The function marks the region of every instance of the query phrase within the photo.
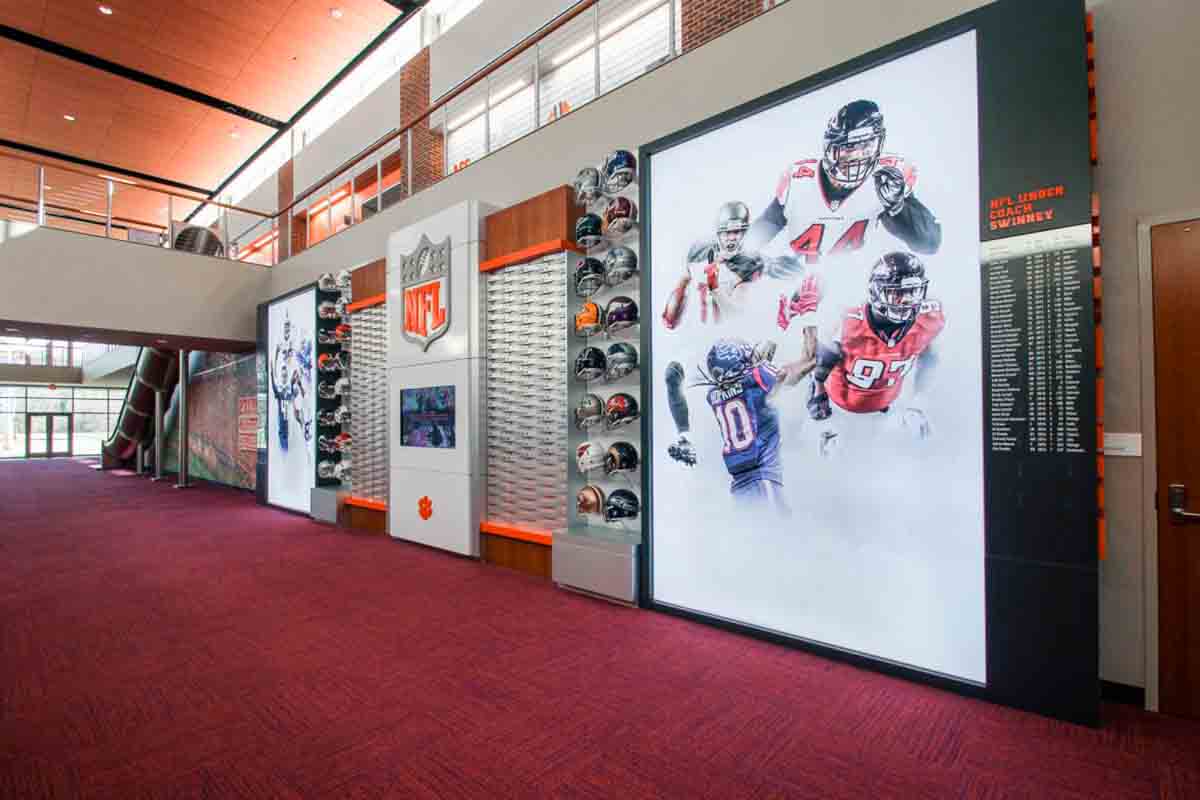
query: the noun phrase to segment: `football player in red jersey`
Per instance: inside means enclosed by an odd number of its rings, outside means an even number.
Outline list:
[[[894,404],[901,400],[906,377],[914,373],[912,389],[905,394],[900,421],[921,440],[930,435],[930,425],[923,411],[913,404],[930,376],[936,357],[932,344],[946,324],[939,301],[927,299],[928,283],[923,262],[913,253],[898,251],[885,254],[875,264],[870,273],[867,302],[846,311],[830,343],[819,343],[808,408],[811,418],[818,421],[831,418],[833,407],[852,414],[890,413]],[[828,453],[838,433],[827,429],[821,433],[821,453]]]
[[[878,105],[870,100],[856,100],[840,108],[825,127],[823,157],[796,161],[783,173],[771,202],[753,224],[746,236],[745,248],[757,253],[784,231],[789,251],[811,265],[825,258],[857,252],[880,226],[913,252],[930,255],[940,248],[942,236],[941,225],[913,193],[917,180],[917,168],[898,155],[883,151],[886,134],[883,115]],[[875,191],[861,189],[870,180]]]

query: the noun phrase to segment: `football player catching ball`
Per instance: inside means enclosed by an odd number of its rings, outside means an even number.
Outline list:
[[[693,385],[707,387],[706,399],[714,415],[723,442],[722,455],[731,479],[731,492],[737,501],[766,502],[784,515],[788,509],[780,491],[783,483],[780,449],[780,427],[773,399],[783,387],[794,385],[815,368],[815,355],[807,350],[800,360],[781,366],[771,364],[776,345],[768,341],[756,347],[739,338],[721,338],[709,349],[706,361],[707,369],[700,367],[701,380]],[[695,449],[688,439],[690,429],[689,408],[683,390],[684,370],[680,362],[670,362],[666,371],[668,403],[680,438],[667,448],[670,458],[692,467],[697,461]]]

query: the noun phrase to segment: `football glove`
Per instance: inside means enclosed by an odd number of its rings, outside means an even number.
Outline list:
[[[915,438],[922,440],[929,438],[932,432],[928,418],[922,410],[910,407],[911,408],[905,408],[902,414],[902,423],[906,429],[910,431]]]
[[[816,275],[810,273],[788,299],[781,294],[777,318],[777,323],[782,330],[787,330],[793,317],[817,311],[822,295],[822,286]]]
[[[772,362],[778,345],[773,340],[764,340],[757,343],[754,347],[754,358],[756,363]]]
[[[807,402],[807,406],[811,419],[819,421],[828,419],[832,414],[831,402],[828,393],[823,390],[818,394],[817,389],[817,382],[814,380],[811,384],[810,396]]]
[[[877,195],[886,212],[890,216],[895,216],[903,209],[905,201],[912,191],[901,170],[893,166],[884,166],[876,169],[874,176]]]
[[[672,459],[689,467],[695,466],[697,462],[697,457],[695,449],[685,435],[681,435],[677,441],[668,447],[668,454]]]

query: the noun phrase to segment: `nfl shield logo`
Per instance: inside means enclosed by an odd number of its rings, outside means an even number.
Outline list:
[[[451,240],[448,236],[442,244],[435,245],[423,234],[417,248],[409,255],[401,257],[402,319],[402,336],[427,351],[431,343],[446,333],[450,323]]]

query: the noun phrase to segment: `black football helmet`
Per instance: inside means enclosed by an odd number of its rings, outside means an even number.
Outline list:
[[[915,317],[926,297],[929,282],[922,262],[916,255],[901,251],[894,251],[886,254],[877,261],[871,271],[868,287],[868,296],[871,310],[879,319],[895,324],[906,323]]]
[[[603,221],[599,215],[592,213],[588,213],[581,216],[577,221],[575,229],[575,238],[578,245],[585,248],[596,246],[603,240]]]
[[[604,377],[608,369],[607,358],[603,350],[589,346],[580,351],[575,360],[575,376],[577,380],[586,382]]]
[[[604,457],[603,467],[606,474],[610,475],[620,472],[631,472],[638,468],[640,460],[637,450],[631,443],[620,441],[611,445]]]
[[[829,120],[824,136],[824,151],[822,166],[827,177],[836,187],[847,190],[855,189],[864,182],[874,169],[882,153],[886,134],[883,116],[877,104],[868,100],[856,100],[844,106]]]
[[[606,277],[606,270],[603,262],[595,258],[588,257],[577,260],[575,271],[575,292],[578,297],[589,297],[597,292],[605,285]]]
[[[610,494],[604,504],[604,519],[608,522],[613,522],[623,519],[636,519],[640,512],[640,502],[634,493],[626,489],[617,489]]]

